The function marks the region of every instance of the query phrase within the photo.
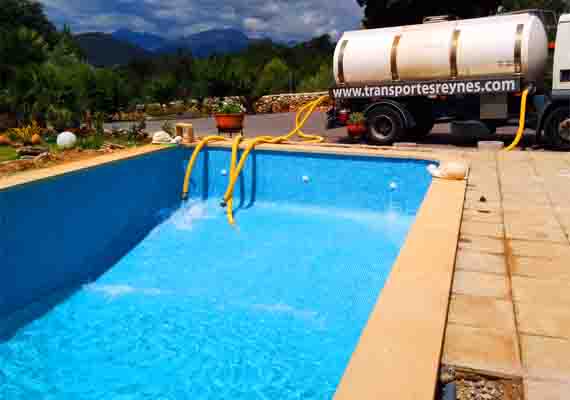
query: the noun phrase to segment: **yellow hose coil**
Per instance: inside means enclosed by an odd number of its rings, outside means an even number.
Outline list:
[[[514,149],[519,143],[523,135],[525,129],[526,115],[526,107],[527,99],[529,92],[528,88],[523,91],[521,99],[521,106],[519,123],[519,127],[516,135],[513,141],[504,151],[510,151]]]
[[[288,142],[295,134],[301,138],[303,143],[320,143],[325,140],[322,136],[305,134],[301,129],[315,110],[328,97],[326,95],[306,104],[298,110],[295,120],[295,128],[285,135],[276,137],[270,136],[259,136],[247,142],[244,152],[237,163],[239,147],[242,140],[242,135],[236,137],[232,143],[232,151],[230,169],[230,177],[228,186],[222,201],[222,205],[227,207],[227,217],[230,224],[234,226],[233,209],[233,194],[236,183],[245,165],[247,158],[252,150],[259,144],[267,143],[274,144]],[[187,168],[184,180],[182,194],[182,199],[185,200],[188,195],[190,178],[198,155],[203,148],[210,142],[226,141],[226,137],[213,135],[203,138],[198,144],[194,150]]]

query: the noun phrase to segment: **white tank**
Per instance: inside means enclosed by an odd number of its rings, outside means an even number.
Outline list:
[[[473,19],[437,22],[417,25],[345,32],[339,41],[334,54],[334,73],[337,84],[353,85],[399,81],[415,81],[461,79],[478,79],[519,75],[527,82],[542,83],[548,54],[548,39],[543,23],[536,15],[526,14],[503,15]]]

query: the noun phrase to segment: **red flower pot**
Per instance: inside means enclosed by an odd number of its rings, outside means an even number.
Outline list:
[[[363,136],[367,131],[366,125],[364,124],[349,124],[347,125],[347,129],[348,135],[352,138],[359,138]]]
[[[337,121],[341,124],[344,125],[347,123],[349,116],[349,115],[348,111],[344,110],[340,110],[337,117]]]
[[[227,130],[239,130],[243,128],[244,114],[215,114],[214,118],[215,117],[217,128],[222,131]]]

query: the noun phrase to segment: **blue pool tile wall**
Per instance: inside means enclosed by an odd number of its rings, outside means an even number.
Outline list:
[[[85,170],[0,191],[0,318],[56,290],[88,280],[94,279],[111,266],[143,238],[161,220],[160,210],[176,207],[179,200],[179,189],[183,174],[178,167],[183,157],[181,151],[162,151]]]
[[[123,256],[172,211],[180,205],[180,190],[187,161],[192,149],[174,148],[0,191],[0,319],[58,290],[96,279]],[[248,160],[243,176],[236,187],[236,207],[250,207],[257,201],[309,205],[377,211],[393,210],[413,216],[419,207],[431,180],[425,168],[428,163],[424,161],[370,157],[306,154],[271,151],[256,151]],[[191,182],[191,198],[221,198],[227,184],[230,153],[228,149],[208,149],[200,155]]]

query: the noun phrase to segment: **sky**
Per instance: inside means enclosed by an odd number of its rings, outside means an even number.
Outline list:
[[[45,10],[49,18],[60,27],[67,23],[75,33],[96,31],[105,32],[112,32],[121,28],[126,28],[134,31],[154,33],[169,38],[175,38],[215,28],[238,28],[251,37],[269,37],[276,40],[303,40],[327,33],[336,37],[344,31],[358,28],[363,13],[354,0],[159,0],[38,0],[45,5]]]

